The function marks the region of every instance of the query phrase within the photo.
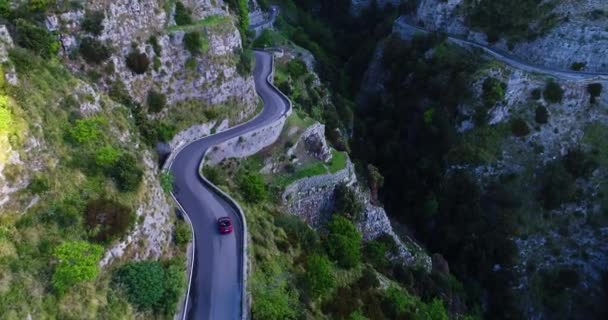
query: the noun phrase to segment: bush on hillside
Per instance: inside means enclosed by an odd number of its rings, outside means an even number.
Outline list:
[[[166,105],[166,97],[165,95],[154,90],[149,90],[147,98],[148,110],[153,113],[157,113],[163,110]]]
[[[99,268],[98,264],[103,254],[103,247],[83,241],[65,241],[54,249],[53,253],[56,263],[55,269],[51,281],[55,289],[61,294],[74,285],[82,282],[94,280],[99,272]]]
[[[48,32],[45,28],[37,26],[23,19],[18,19],[15,21],[16,41],[17,45],[30,50],[36,54],[46,59],[53,57],[58,53],[60,47],[58,41],[54,35]]]
[[[531,91],[530,96],[533,100],[539,100],[541,98],[542,94],[542,90],[540,88],[536,88]]]
[[[119,190],[125,192],[135,191],[139,186],[143,177],[143,170],[138,166],[136,157],[129,153],[123,153],[114,166],[108,170],[108,174],[116,183]]]
[[[105,18],[103,11],[86,11],[84,18],[81,24],[82,29],[87,32],[95,36],[99,36],[104,30],[103,21]]]
[[[536,107],[535,112],[535,121],[539,124],[544,124],[548,123],[549,115],[547,108],[541,105],[540,105]]]
[[[86,37],[82,39],[79,47],[82,57],[89,63],[98,64],[107,60],[111,55],[111,49],[100,41],[90,37]]]
[[[526,136],[530,133],[530,129],[526,121],[520,118],[514,118],[516,119],[512,119],[510,123],[512,134],[517,137],[522,137]]]
[[[331,262],[325,256],[314,254],[307,258],[305,269],[306,269],[304,281],[306,288],[309,294],[314,298],[320,297],[330,292],[335,286],[335,279],[333,273]]]
[[[300,59],[292,59],[294,60],[290,60],[287,64],[287,70],[289,75],[294,79],[298,79],[302,76],[306,74],[308,71],[305,63]]]
[[[373,265],[377,270],[381,271],[387,268],[391,264],[387,257],[387,251],[388,249],[386,244],[379,241],[370,241],[366,243],[364,250],[365,256],[367,261]]]
[[[148,43],[151,45],[156,56],[157,57],[161,56],[162,52],[162,48],[158,42],[158,40],[156,36],[155,35],[151,35],[148,40]]]
[[[162,301],[165,291],[165,272],[162,265],[156,261],[142,261],[138,262],[130,262],[124,265],[115,271],[113,276],[114,280],[124,291],[128,301],[134,305],[141,311],[151,310]]]
[[[197,54],[201,53],[202,48],[203,44],[202,35],[200,32],[196,31],[192,31],[185,34],[183,39],[185,48],[193,55],[197,55]]]
[[[176,24],[180,26],[193,24],[192,23],[191,10],[184,5],[181,1],[177,1],[175,4],[175,13],[174,17]]]
[[[345,268],[352,268],[358,265],[361,259],[361,245],[362,237],[361,235],[352,222],[343,217],[338,215],[334,215],[328,226],[327,250],[331,258],[337,262],[340,267]]]
[[[150,64],[150,60],[146,54],[135,51],[132,51],[127,55],[126,60],[126,64],[134,73],[139,74],[143,74],[147,71]]]
[[[242,50],[239,54],[239,60],[237,66],[237,71],[240,75],[245,76],[251,75],[250,74],[252,70],[252,66],[253,54],[251,50],[247,49],[246,50]]]
[[[275,217],[275,224],[284,230],[287,236],[289,243],[293,246],[298,246],[305,252],[315,252],[319,248],[320,242],[317,232],[311,228],[308,224],[296,216],[287,214],[283,214]]]
[[[104,170],[106,170],[113,166],[117,162],[121,155],[122,151],[110,145],[107,145],[96,150],[95,155],[95,165]]]
[[[176,244],[179,245],[184,245],[190,242],[191,238],[192,235],[190,226],[186,222],[182,220],[178,220],[175,226],[175,232],[174,239]]]
[[[504,83],[493,77],[489,77],[484,80],[482,87],[482,98],[486,107],[492,107],[497,103],[504,100],[507,85]]]
[[[546,85],[543,94],[544,98],[549,102],[554,103],[558,103],[562,101],[564,93],[564,91],[559,84],[552,80],[551,80],[546,83]]]
[[[258,203],[266,199],[268,195],[267,188],[262,176],[258,173],[247,173],[241,172],[237,177],[237,183],[242,193],[245,200],[251,203]]]
[[[85,209],[85,224],[88,230],[91,240],[102,243],[106,243],[119,238],[125,234],[134,223],[135,216],[131,209],[115,201],[107,199],[98,199],[89,201]]]
[[[356,192],[344,184],[340,184],[335,187],[333,195],[334,195],[335,203],[334,212],[338,214],[342,215],[346,217],[352,221],[358,221],[363,211],[363,204],[360,200]]]
[[[602,91],[603,87],[601,83],[592,83],[587,86],[587,91],[590,95],[590,103],[595,103],[597,98],[600,96]]]

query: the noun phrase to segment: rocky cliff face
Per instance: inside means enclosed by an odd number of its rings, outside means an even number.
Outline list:
[[[243,76],[238,73],[236,68],[241,48],[241,39],[233,21],[222,1],[192,0],[183,2],[192,12],[193,26],[176,27],[173,18],[173,10],[172,2],[150,0],[134,1],[123,0],[117,1],[99,1],[88,1],[85,8],[48,16],[47,28],[58,32],[67,64],[75,71],[82,69],[95,71],[107,81],[98,83],[103,88],[107,88],[109,83],[118,80],[124,83],[129,93],[135,100],[145,104],[147,95],[150,90],[155,90],[166,95],[167,103],[171,105],[183,101],[194,100],[203,105],[228,104],[243,111],[235,120],[243,119],[255,111],[256,97],[252,77],[248,74]],[[97,39],[110,45],[113,50],[110,60],[101,67],[88,65],[79,59],[67,59],[75,54],[82,38],[86,34],[82,29],[82,21],[87,10],[104,13],[103,30]],[[126,56],[133,51],[144,52],[151,63],[148,71],[143,74],[136,74],[126,66]],[[205,47],[203,54],[193,55],[184,47],[184,35],[190,31],[203,32]],[[211,23],[198,22],[210,17],[215,20]],[[155,36],[157,45],[150,40]]]
[[[393,258],[407,265],[420,267],[430,272],[431,268],[431,259],[417,243],[408,237],[401,237],[396,234],[386,212],[381,206],[377,206],[371,203],[369,191],[363,190],[358,184],[354,166],[348,157],[346,167],[338,172],[314,176],[298,180],[287,186],[281,197],[284,205],[289,213],[294,214],[301,218],[314,228],[322,228],[331,218],[335,204],[334,193],[335,187],[343,183],[357,191],[358,196],[364,207],[361,219],[355,223],[363,235],[364,240],[369,241],[387,235],[393,239],[397,245],[397,255]],[[297,142],[305,143],[313,136],[320,145],[326,145],[324,131],[319,130],[322,126],[317,123],[304,130]],[[305,147],[305,152],[298,152],[299,157],[306,155],[316,158],[320,156],[317,148],[309,149]],[[292,149],[297,149],[297,143]]]
[[[555,1],[547,1],[555,6],[550,13],[558,17],[559,21],[554,27],[544,34],[530,41],[521,41],[510,46],[503,40],[495,44],[499,48],[510,51],[524,60],[543,65],[569,70],[573,64],[578,63],[582,66],[582,70],[595,71],[608,71],[608,66],[604,58],[608,50],[608,32],[606,28],[608,24],[605,2],[596,0],[587,0],[574,2],[557,0]],[[430,30],[439,30],[454,34],[460,35],[479,42],[486,42],[485,35],[470,30],[466,24],[467,9],[463,0],[422,0],[413,20]]]

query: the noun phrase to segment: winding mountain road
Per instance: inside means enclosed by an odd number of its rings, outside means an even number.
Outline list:
[[[199,166],[207,150],[218,144],[272,123],[285,115],[291,104],[267,81],[273,67],[273,58],[268,52],[255,51],[255,61],[254,80],[257,93],[262,98],[264,105],[262,112],[250,121],[227,130],[195,141],[179,151],[169,168],[174,175],[174,197],[190,220],[194,230],[194,255],[192,273],[183,313],[183,319],[207,320],[241,319],[245,289],[243,275],[244,264],[243,255],[245,241],[243,221],[234,205],[216,192],[213,187],[199,176]],[[230,216],[234,226],[233,233],[226,235],[219,234],[217,226],[217,217]]]
[[[472,41],[460,36],[452,34],[446,34],[448,40],[460,46],[476,48],[481,50],[495,58],[513,67],[529,72],[543,74],[567,80],[580,81],[608,80],[608,72],[603,72],[581,71],[568,70],[545,66],[538,65],[528,62],[523,59],[503,50],[483,44]],[[407,17],[401,16],[395,22],[396,32],[404,32],[409,34],[422,33],[431,33],[433,32],[417,26],[408,21]]]

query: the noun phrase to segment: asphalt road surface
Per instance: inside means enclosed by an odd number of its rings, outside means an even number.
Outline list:
[[[220,143],[271,123],[285,114],[290,104],[266,81],[272,67],[272,56],[268,53],[255,51],[255,64],[254,77],[256,90],[264,102],[264,107],[261,113],[248,122],[217,134],[200,139],[183,148],[176,156],[170,168],[174,176],[174,195],[192,222],[195,236],[195,244],[193,274],[186,313],[188,319],[204,320],[241,319],[241,313],[243,286],[242,272],[243,264],[243,229],[237,212],[202,181],[198,174],[199,165],[206,150]],[[218,233],[217,218],[229,215],[234,225],[234,232],[225,236]]]

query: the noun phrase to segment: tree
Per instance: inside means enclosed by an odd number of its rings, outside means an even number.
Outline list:
[[[203,44],[202,37],[203,37],[201,33],[197,31],[192,31],[185,34],[183,39],[185,48],[193,55],[197,55],[197,54],[201,53],[202,48]]]
[[[527,135],[530,133],[530,129],[527,124],[526,121],[520,118],[516,118],[512,120],[510,124],[511,126],[511,130],[514,136],[518,137],[522,137]]]
[[[237,177],[237,183],[246,201],[253,203],[258,203],[266,199],[268,195],[265,183],[262,176],[258,173],[247,173],[241,172]]]
[[[165,293],[165,272],[161,264],[156,261],[141,261],[139,262],[130,262],[117,269],[114,274],[114,280],[124,291],[129,302],[135,305],[141,310],[149,310],[153,309],[155,305],[159,304]]]
[[[123,153],[119,159],[116,163],[112,168],[108,169],[108,175],[113,178],[116,183],[119,190],[126,192],[135,191],[139,186],[142,180],[143,175],[143,171],[137,164],[136,157],[129,153]]]
[[[553,103],[557,103],[561,102],[563,98],[564,92],[560,85],[554,81],[553,80],[549,80],[546,84],[543,94],[544,98],[549,102]]]
[[[359,220],[363,210],[363,204],[360,200],[356,192],[344,184],[340,184],[335,187],[334,191],[335,205],[334,209],[335,213],[342,215],[348,218],[353,221]]]
[[[582,177],[586,177],[590,176],[593,171],[598,165],[591,156],[579,148],[575,148],[568,150],[562,161],[564,166],[567,171],[576,178]]]
[[[345,268],[352,268],[359,264],[361,259],[361,252],[360,250],[362,237],[361,235],[352,222],[343,217],[338,215],[334,215],[328,226],[329,233],[327,242],[327,249],[330,257],[337,262],[340,267]]]
[[[139,74],[143,74],[147,71],[150,61],[147,55],[143,53],[137,51],[133,51],[128,54],[126,60],[126,64],[134,73]]]
[[[292,59],[294,60],[290,60],[287,64],[287,70],[289,74],[294,80],[298,79],[302,76],[307,73],[307,68],[305,63],[300,59]]]
[[[176,24],[180,26],[193,24],[192,23],[191,10],[184,5],[181,1],[177,1],[175,4],[175,13],[174,17]]]
[[[88,63],[97,64],[107,60],[111,55],[111,49],[107,46],[98,40],[90,37],[86,37],[81,40],[80,47],[80,52],[82,56]]]
[[[104,30],[103,21],[105,18],[103,11],[86,11],[84,18],[82,22],[81,26],[83,30],[92,34],[95,36],[99,36]]]
[[[173,191],[173,187],[174,177],[171,171],[164,171],[166,172],[162,172],[160,176],[160,180],[161,186],[165,192],[169,193]]]
[[[103,252],[103,248],[99,245],[91,244],[85,241],[66,241],[55,248],[53,256],[57,262],[52,278],[53,287],[61,294],[74,285],[78,283],[95,279],[99,271],[98,263],[102,256]]]
[[[15,21],[16,29],[16,43],[22,47],[30,50],[42,57],[47,59],[57,54],[60,48],[59,43],[54,35],[48,32],[45,28],[39,27],[23,19],[18,19]]]
[[[306,262],[306,266],[305,281],[307,290],[312,297],[317,298],[329,293],[335,286],[335,279],[333,273],[331,262],[325,256],[314,254],[309,256]]]

